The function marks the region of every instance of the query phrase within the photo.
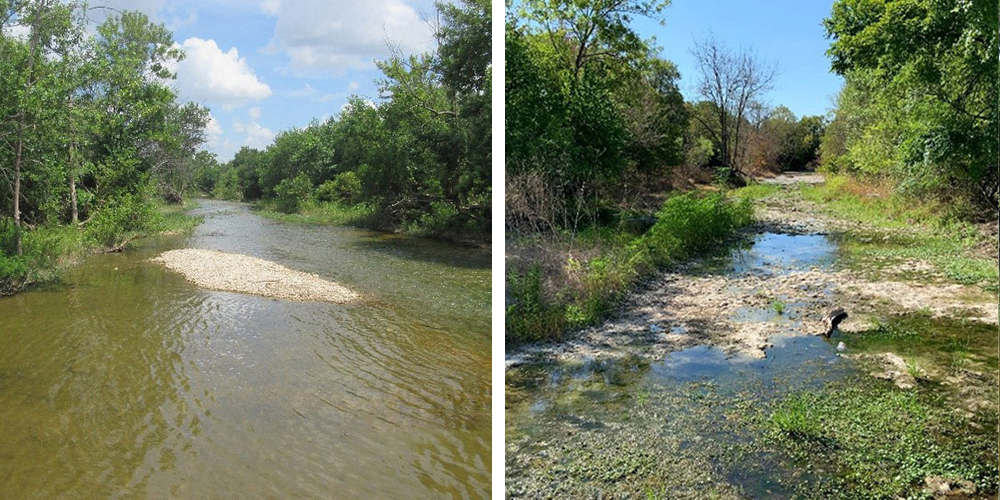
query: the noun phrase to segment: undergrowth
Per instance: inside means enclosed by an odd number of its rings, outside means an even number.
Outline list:
[[[513,344],[536,341],[558,340],[565,331],[592,325],[609,314],[642,277],[649,275],[654,269],[713,252],[734,236],[734,232],[752,222],[752,207],[750,199],[730,199],[719,193],[703,195],[688,193],[674,196],[666,200],[657,214],[657,221],[649,230],[639,234],[630,233],[619,225],[592,227],[575,234],[563,234],[554,239],[539,239],[528,242],[528,246],[544,248],[569,247],[556,265],[544,267],[536,262],[514,267],[507,274],[506,340]]]
[[[970,432],[968,419],[931,395],[915,391],[900,391],[888,385],[859,382],[820,391],[802,393],[791,396],[774,409],[769,421],[772,442],[801,467],[830,471],[799,487],[802,498],[923,498],[924,478],[931,476],[972,481],[983,498],[997,492],[998,475],[996,422],[980,422],[983,432]]]

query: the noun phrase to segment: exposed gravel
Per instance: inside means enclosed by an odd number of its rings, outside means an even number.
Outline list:
[[[358,294],[336,283],[324,279],[316,275],[290,269],[276,263],[245,255],[202,249],[182,249],[168,251],[151,260],[182,274],[188,280],[199,286],[214,290],[235,292],[280,299],[340,303],[346,303],[359,299]]]

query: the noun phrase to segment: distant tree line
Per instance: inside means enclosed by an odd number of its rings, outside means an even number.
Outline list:
[[[0,0],[0,265],[25,253],[24,238],[29,229],[61,224],[84,227],[85,235],[98,245],[114,247],[123,244],[128,235],[145,229],[156,216],[149,203],[157,196],[176,202],[188,187],[191,169],[202,145],[209,110],[199,105],[180,102],[170,86],[172,64],[183,57],[166,28],[151,22],[144,14],[87,7],[85,3],[50,0]],[[88,16],[111,14],[93,30]]]
[[[243,147],[232,160],[218,167],[200,170],[196,182],[200,187],[221,197],[263,201],[285,212],[296,212],[308,205],[325,204],[365,208],[367,224],[382,229],[407,229],[426,234],[465,239],[488,240],[490,232],[491,166],[491,73],[490,2],[486,0],[465,0],[459,3],[438,2],[439,24],[436,28],[437,49],[431,53],[406,56],[399,53],[377,64],[385,77],[379,82],[381,98],[375,103],[354,96],[338,115],[326,121],[282,132],[264,151]]]

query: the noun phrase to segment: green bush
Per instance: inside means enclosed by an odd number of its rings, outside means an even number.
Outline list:
[[[562,306],[549,304],[543,292],[540,268],[536,265],[523,274],[511,270],[507,277],[507,285],[508,303],[505,316],[505,338],[515,343],[558,339],[565,328],[565,319],[566,315]]]
[[[647,233],[644,238],[657,264],[662,265],[678,259],[684,259],[708,252],[731,237],[734,231],[749,224],[752,220],[752,205],[748,197],[730,202],[721,193],[700,197],[687,193],[669,198],[658,213],[658,221]]]
[[[160,216],[152,205],[141,197],[131,194],[127,194],[112,200],[108,203],[96,210],[92,217],[87,221],[86,234],[91,241],[102,247],[109,248],[119,248],[132,239],[157,227],[160,221]]]
[[[29,271],[24,259],[16,257],[9,257],[0,252],[0,296],[15,292],[21,285],[27,281]]]
[[[286,213],[293,213],[298,211],[302,203],[308,199],[312,190],[312,183],[309,177],[305,173],[301,173],[293,179],[284,179],[275,187],[276,201],[278,210]]]
[[[325,182],[316,189],[316,198],[320,201],[330,202],[337,201],[348,204],[354,204],[359,198],[361,194],[361,183],[360,179],[356,173],[352,171],[339,173],[334,179]]]

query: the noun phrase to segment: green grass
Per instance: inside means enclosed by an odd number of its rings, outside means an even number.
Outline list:
[[[786,304],[782,301],[778,299],[774,299],[771,303],[771,306],[779,316],[783,314],[786,308]]]
[[[858,382],[839,388],[793,395],[777,406],[769,422],[774,443],[802,467],[833,471],[818,478],[819,484],[802,484],[801,493],[807,498],[922,498],[923,478],[934,475],[973,481],[982,494],[996,493],[998,479],[996,422],[979,422],[983,430],[979,432],[970,429],[968,420],[930,395],[915,391],[899,391],[885,384]]]
[[[769,197],[779,193],[783,190],[783,186],[776,184],[770,184],[752,183],[744,187],[732,191],[733,196],[751,200],[757,200]]]
[[[957,283],[980,286],[987,290],[997,291],[1000,278],[996,258],[977,250],[989,244],[978,228],[963,220],[967,211],[960,206],[944,206],[936,202],[916,200],[905,196],[892,194],[886,190],[846,176],[830,176],[824,184],[799,186],[799,192],[804,199],[817,203],[838,217],[863,223],[874,229],[868,238],[848,240],[840,247],[860,261],[867,263],[919,259],[931,263],[949,279]]]
[[[346,205],[335,202],[319,202],[309,201],[301,204],[297,213],[286,213],[279,211],[274,203],[262,202],[258,205],[260,214],[267,217],[283,221],[304,224],[329,225],[333,226],[350,225],[364,227],[370,227],[369,221],[375,211],[369,206],[360,204],[356,205]]]
[[[511,269],[507,276],[508,305],[506,309],[506,339],[513,344],[545,340],[558,340],[566,330],[582,328],[594,324],[607,316],[639,281],[657,268],[714,252],[732,238],[736,231],[751,222],[752,206],[749,199],[734,200],[720,194],[698,195],[688,193],[669,198],[658,212],[656,224],[645,233],[636,235],[615,226],[591,227],[577,235],[566,235],[554,241],[540,238],[529,241],[527,245],[573,247],[558,267],[544,268],[536,264],[520,269]],[[554,286],[543,286],[550,281]]]

